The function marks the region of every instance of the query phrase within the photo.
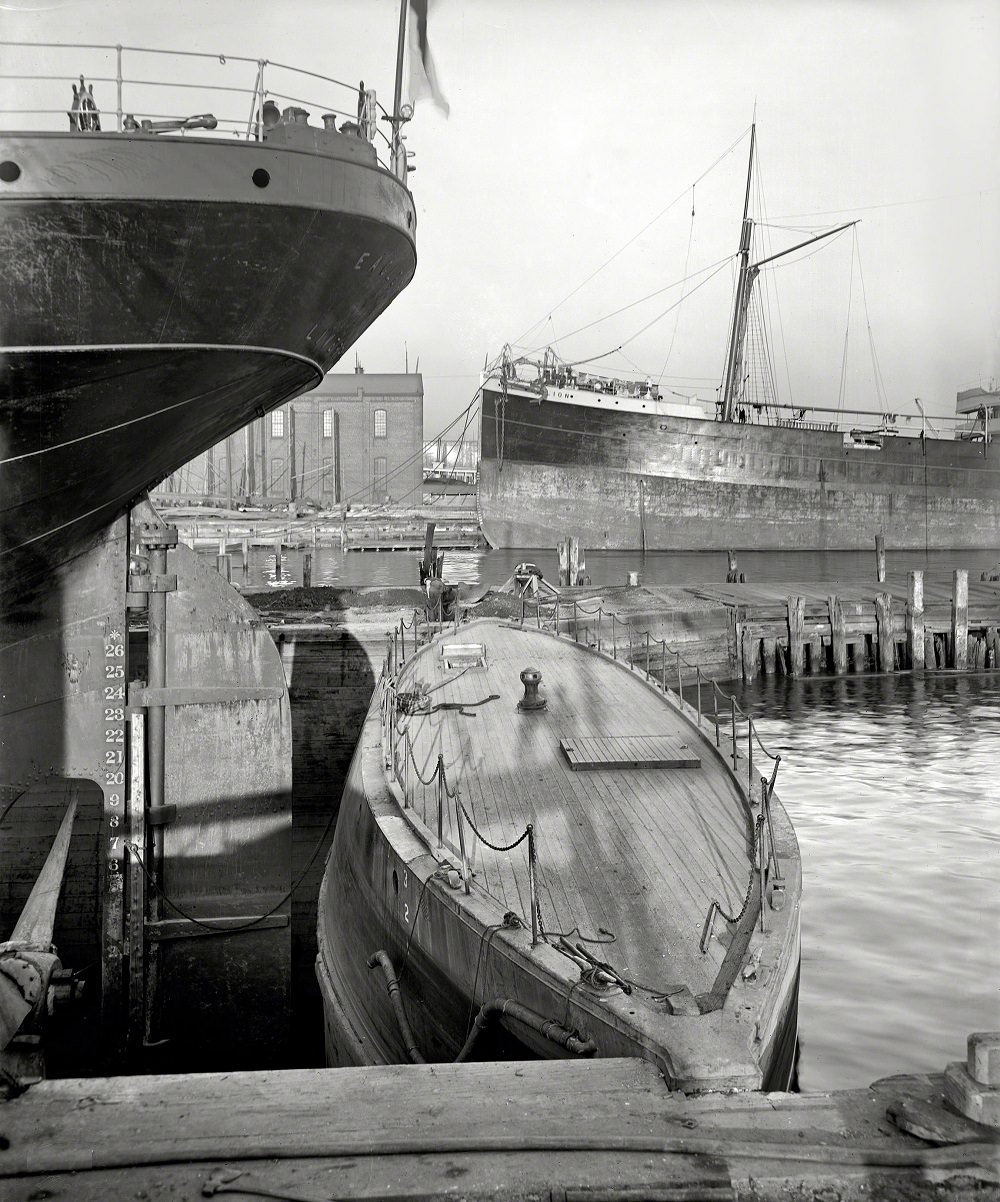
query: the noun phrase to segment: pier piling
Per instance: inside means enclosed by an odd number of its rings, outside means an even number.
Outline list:
[[[923,571],[916,570],[909,573],[908,580],[908,595],[906,613],[907,654],[910,666],[915,670],[923,669],[925,664],[924,600]]]
[[[886,574],[885,551],[885,541],[884,534],[878,534],[875,538],[877,582],[881,583],[885,582]]]
[[[892,597],[889,592],[879,592],[875,599],[878,655],[878,667],[883,672],[893,672],[895,668],[895,643],[893,630]]]
[[[968,662],[968,571],[964,569],[955,569],[953,580],[952,635],[954,660],[953,667],[958,670],[966,670]]]
[[[847,653],[846,632],[844,614],[840,599],[835,595],[831,595],[828,602],[832,641],[834,672],[839,675],[845,674],[847,670]]]
[[[803,675],[804,665],[804,652],[803,639],[805,604],[804,598],[800,596],[788,598],[787,604],[788,614],[789,642],[789,660],[790,676],[799,677]]]

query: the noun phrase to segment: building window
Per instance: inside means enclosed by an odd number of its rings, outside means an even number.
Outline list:
[[[387,493],[387,461],[385,457],[379,456],[374,458],[374,488],[376,498],[384,497]]]
[[[387,435],[387,411],[384,409],[376,409],[374,412],[374,438],[385,438]]]
[[[272,437],[284,437],[284,411],[279,409],[272,411],[271,418],[271,433]]]
[[[325,409],[322,415],[323,427],[322,431],[323,437],[328,438],[333,437],[334,417],[333,409]]]
[[[331,456],[324,456],[322,462],[322,494],[330,494],[333,490],[333,470],[332,472],[333,460]]]

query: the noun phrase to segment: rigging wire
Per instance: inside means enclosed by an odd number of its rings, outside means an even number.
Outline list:
[[[564,342],[573,337],[624,313],[654,298],[679,287],[683,288],[689,281],[720,266],[724,266],[732,261],[734,255],[730,255],[697,271],[690,277],[683,277],[657,289],[617,309],[583,325],[563,336]],[[526,355],[538,354],[546,349],[544,345],[529,348],[525,351]],[[681,303],[698,288],[694,288],[687,295],[683,294],[677,304]],[[522,343],[515,343],[517,347]]]
[[[687,186],[641,229],[555,305],[550,307],[547,312],[548,317],[579,292],[678,203],[687,196],[689,191],[710,174],[724,159],[730,155],[749,133],[749,126],[734,141],[691,185]],[[519,337],[513,341],[515,345],[521,345],[537,327],[544,322],[545,317],[535,322]]]

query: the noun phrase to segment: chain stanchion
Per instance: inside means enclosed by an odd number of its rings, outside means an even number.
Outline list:
[[[526,829],[528,844],[529,903],[531,911],[532,947],[537,946],[539,941],[538,918],[538,909],[536,888],[535,859],[535,848],[533,830],[533,825],[529,823]]]
[[[437,823],[438,845],[439,850],[443,848],[444,802],[444,792],[445,788],[444,773],[445,775],[443,753],[439,753],[436,775],[437,781],[437,795],[438,819]]]
[[[646,653],[646,665],[645,670],[648,678],[650,674],[650,635],[649,631],[646,631],[646,645],[645,649]]]
[[[602,629],[603,607],[598,609],[597,634],[597,648],[598,652],[602,652]]]
[[[667,647],[665,639],[661,639],[661,689],[665,696],[667,690],[666,681],[666,669]]]
[[[466,849],[464,825],[462,819],[464,811],[459,798],[459,790],[457,786],[453,797],[456,805],[456,823],[458,831],[464,891],[467,895],[471,893],[471,883],[468,859]]]
[[[700,664],[696,668],[697,702],[697,722],[699,730],[702,722],[702,695],[701,691],[702,685],[702,676]]]
[[[578,643],[579,641],[578,614],[578,606],[575,598],[573,601],[573,619],[574,641]]]
[[[753,750],[754,730],[753,719],[748,714],[748,793],[751,792],[753,779]]]
[[[675,651],[676,661],[676,666],[678,687],[677,689],[679,701],[682,698],[682,685],[681,662],[681,658],[679,649]]]
[[[736,771],[738,762],[736,727],[736,701],[735,697],[731,697],[731,719],[732,741],[732,756],[734,773]]]

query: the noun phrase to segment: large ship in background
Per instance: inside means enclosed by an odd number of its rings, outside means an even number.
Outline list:
[[[570,534],[593,550],[849,550],[869,547],[879,533],[894,550],[995,546],[1000,522],[1000,461],[992,454],[990,394],[977,390],[959,397],[957,418],[927,420],[919,401],[907,416],[886,406],[870,413],[779,401],[750,389],[758,374],[748,369],[748,329],[757,278],[766,264],[847,228],[842,225],[774,255],[753,259],[748,177],[734,306],[723,379],[715,401],[664,395],[655,382],[612,378],[562,361],[550,350],[541,359],[515,356],[508,347],[481,379],[479,510],[483,534],[497,548],[550,548]],[[751,131],[750,168],[753,172],[754,137]]]

